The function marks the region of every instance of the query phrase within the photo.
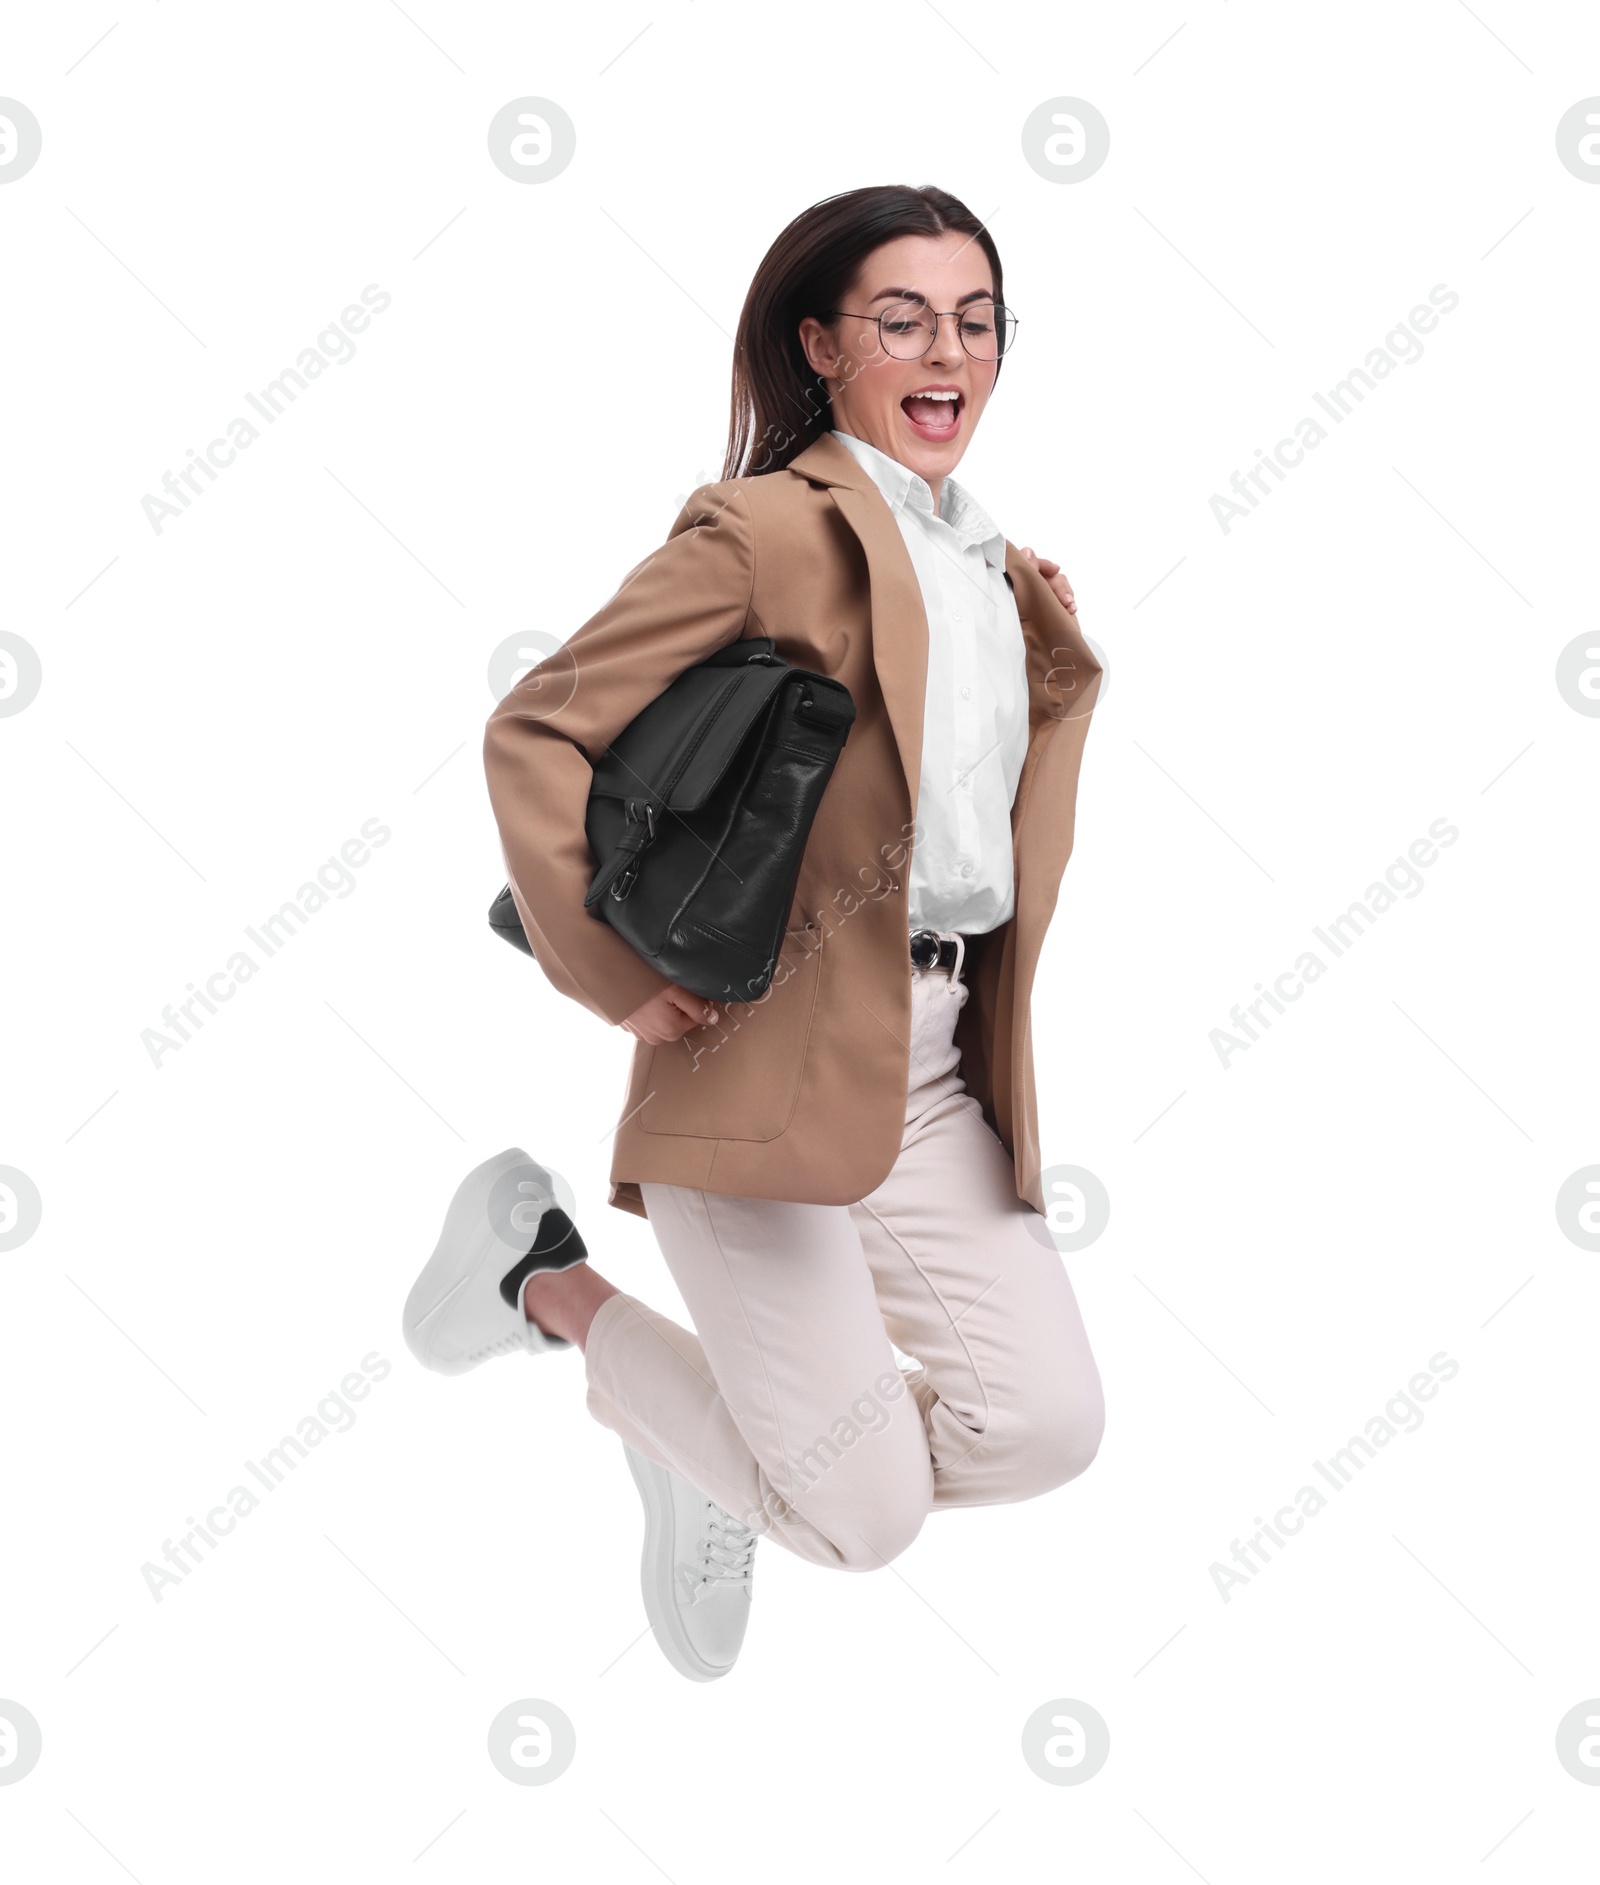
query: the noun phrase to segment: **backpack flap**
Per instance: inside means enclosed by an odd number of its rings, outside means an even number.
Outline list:
[[[786,667],[753,664],[724,669],[690,668],[618,735],[594,769],[593,791],[620,799],[647,798],[676,810],[695,810],[727,769],[745,736],[790,672]]]
[[[654,839],[656,822],[668,812],[697,810],[726,772],[754,724],[768,706],[790,672],[787,666],[754,661],[736,666],[696,667],[685,671],[617,736],[595,767],[591,794],[620,800],[628,817],[626,834],[602,863],[584,901],[590,909],[609,890],[625,896],[641,854]]]
[[[668,796],[669,809],[676,812],[694,811],[704,805],[790,675],[786,667],[756,666],[738,670],[737,683],[685,757],[686,762]]]

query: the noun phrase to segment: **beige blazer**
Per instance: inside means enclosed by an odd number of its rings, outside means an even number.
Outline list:
[[[896,520],[869,474],[827,434],[779,472],[709,484],[692,494],[665,543],[629,574],[614,597],[498,704],[485,727],[484,768],[515,901],[540,966],[555,987],[615,1025],[669,982],[582,903],[596,868],[583,823],[593,764],[611,740],[683,670],[740,637],[768,635],[791,663],[840,679],[850,690],[858,713],[812,827],[774,983],[759,1000],[720,1006],[718,1020],[665,1047],[638,1042],[614,1143],[609,1203],[642,1217],[644,1179],[742,1196],[853,1204],[885,1180],[900,1152],[908,1081],[911,978],[905,896],[920,774],[928,631],[919,587]],[[1043,1212],[1030,1017],[1033,975],[1072,845],[1080,760],[1102,673],[1073,616],[1008,541],[1005,561],[1027,646],[1029,744],[1012,811],[1016,909],[1005,926],[969,941],[964,972],[973,992],[957,1023],[962,1078],[1015,1163],[1017,1194]]]

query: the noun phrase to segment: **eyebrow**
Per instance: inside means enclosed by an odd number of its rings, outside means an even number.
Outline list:
[[[888,288],[871,297],[870,303],[882,299],[901,299],[915,301],[928,306],[928,298],[920,290],[905,288]],[[996,299],[993,290],[973,290],[959,298],[956,304],[958,309],[970,302],[982,300],[989,301]]]

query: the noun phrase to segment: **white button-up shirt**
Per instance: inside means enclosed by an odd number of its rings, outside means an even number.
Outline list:
[[[914,847],[907,888],[910,927],[974,935],[997,928],[1014,914],[1014,877],[1010,815],[1027,747],[1029,714],[1025,647],[1016,602],[1004,577],[1005,543],[1002,533],[965,490],[947,476],[942,482],[942,512],[935,513],[930,486],[922,477],[862,440],[835,429],[836,438],[870,474],[895,515],[917,578],[928,622],[927,688]]]

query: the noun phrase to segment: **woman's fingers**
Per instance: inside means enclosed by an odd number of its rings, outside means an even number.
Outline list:
[[[653,996],[621,1024],[630,1034],[650,1045],[664,1045],[677,1041],[694,1028],[712,1023],[718,1018],[714,1004],[674,983]]]
[[[675,985],[664,993],[685,1016],[695,1025],[706,1025],[718,1018],[715,1004],[689,991]]]
[[[1075,595],[1069,581],[1061,571],[1060,565],[1047,558],[1040,558],[1031,547],[1023,546],[1020,552],[1036,569],[1047,582],[1052,591],[1070,612],[1076,613]]]

